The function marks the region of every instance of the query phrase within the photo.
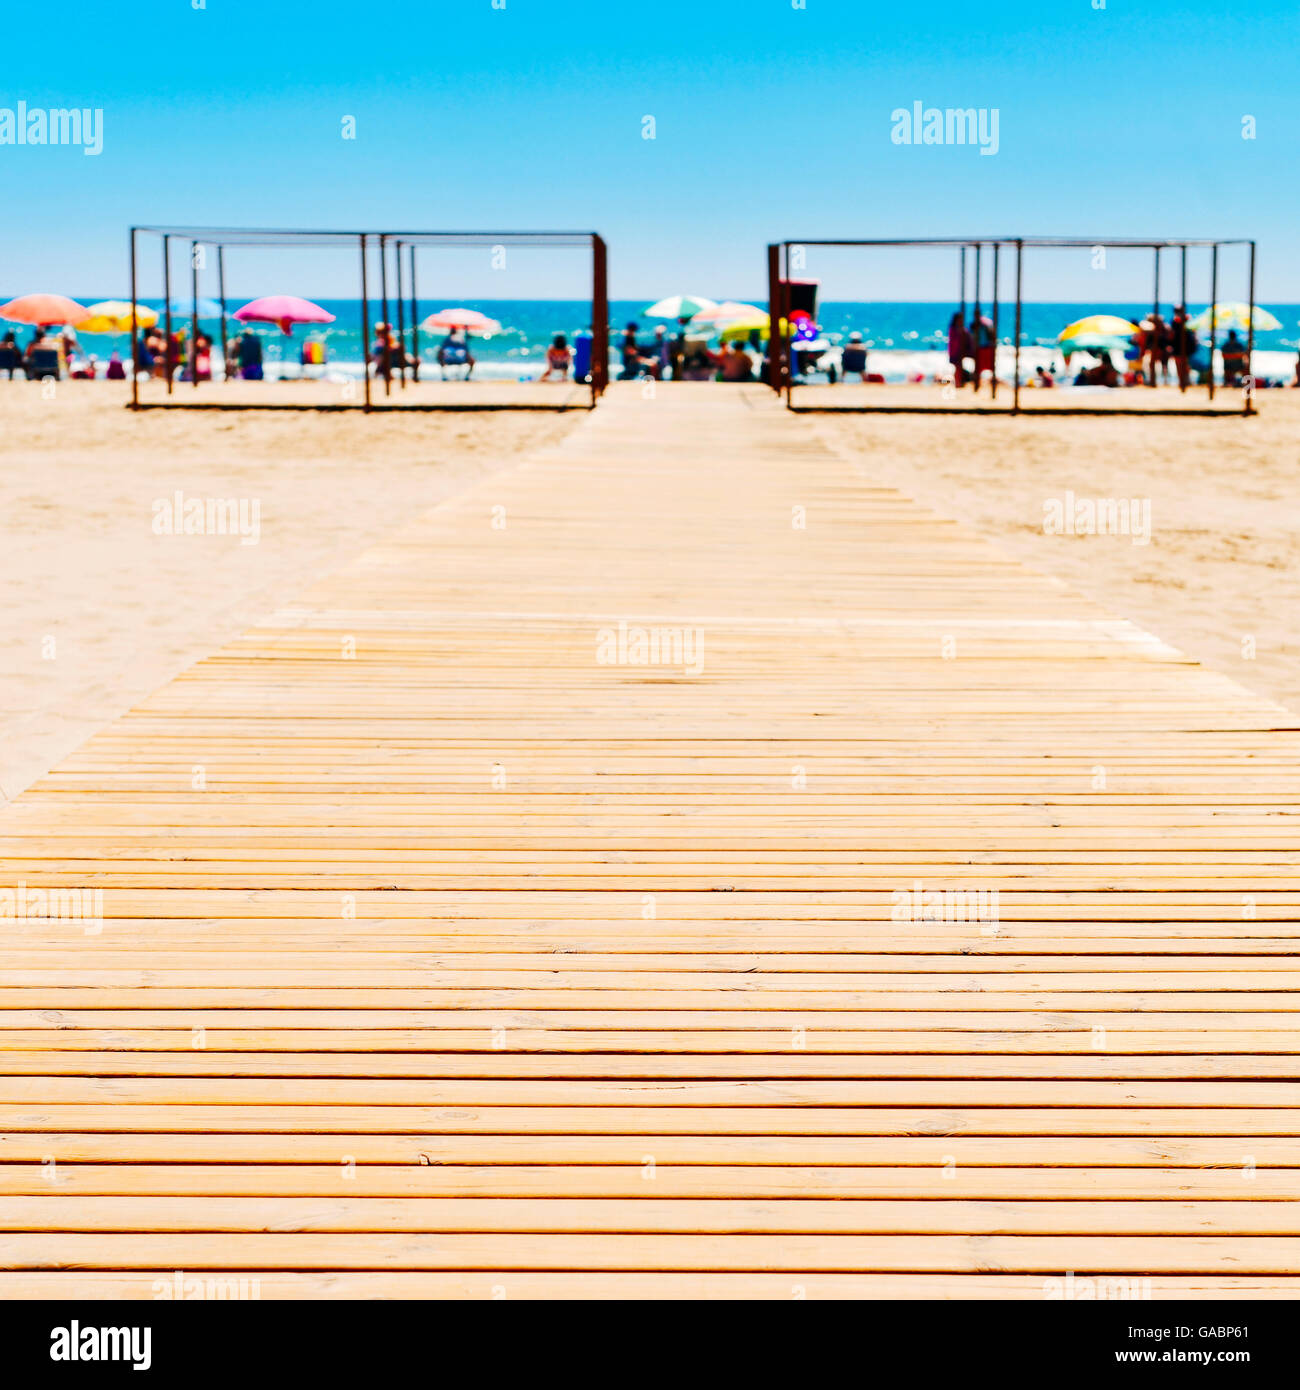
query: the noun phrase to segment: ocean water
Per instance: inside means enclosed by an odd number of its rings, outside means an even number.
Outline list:
[[[853,331],[861,332],[868,347],[870,369],[893,381],[904,381],[919,373],[926,375],[946,366],[947,322],[957,305],[938,302],[848,302],[829,300],[819,305],[818,318],[823,334],[836,344]],[[503,324],[503,332],[490,338],[472,338],[478,377],[510,380],[530,379],[543,369],[545,352],[554,334],[565,333],[570,339],[590,323],[590,306],[585,300],[466,300],[465,307],[477,309]],[[317,301],[336,316],[336,323],[318,328],[297,328],[290,337],[271,325],[254,326],[263,337],[267,375],[296,375],[303,337],[319,338],[325,343],[330,361],[327,373],[342,377],[360,375],[366,342],[358,299]],[[1036,365],[1064,365],[1055,339],[1065,325],[1090,313],[1116,313],[1137,322],[1151,309],[1149,304],[1033,303],[1022,306],[1021,371],[1031,376]],[[1300,304],[1267,304],[1283,326],[1277,331],[1256,333],[1255,372],[1261,377],[1291,381],[1300,342]],[[627,322],[638,322],[641,342],[651,339],[656,322],[640,316],[646,301],[610,301],[611,343],[614,357]],[[1003,304],[998,318],[999,371],[1010,371],[1015,307]],[[127,355],[128,336],[84,335],[83,347],[103,360],[115,349]],[[421,333],[420,350],[426,374],[437,375],[431,360],[439,338]],[[217,341],[220,322],[202,318],[201,327]],[[421,318],[443,305],[424,301],[417,306]],[[381,317],[378,301],[369,301],[371,321]],[[1188,310],[1197,313],[1205,306],[1192,302]],[[1161,305],[1167,319],[1173,306]],[[79,302],[96,303],[96,295]],[[145,301],[160,309],[160,301]],[[232,319],[228,331],[238,331]]]

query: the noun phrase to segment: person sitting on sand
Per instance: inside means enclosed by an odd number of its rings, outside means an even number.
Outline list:
[[[14,379],[14,374],[22,365],[22,353],[17,343],[14,331],[10,329],[0,341],[0,371],[7,371],[10,380]]]
[[[70,362],[69,379],[86,380],[95,380],[97,375],[97,357],[93,353],[87,358],[78,358],[75,367]]]
[[[565,334],[556,334],[551,347],[547,350],[546,359],[547,364],[544,373],[538,378],[539,382],[550,380],[556,372],[561,381],[567,380],[569,369],[572,361]]]
[[[747,382],[754,379],[753,360],[745,350],[743,342],[736,340],[731,343],[729,352],[723,357],[720,372],[721,380],[728,382]]]
[[[114,350],[111,355],[106,367],[106,380],[122,381],[126,380],[126,370],[119,351]]]
[[[1230,329],[1222,348],[1223,373],[1225,385],[1236,386],[1241,384],[1247,374],[1248,369],[1246,345],[1240,338],[1235,329]]]
[[[841,369],[842,377],[846,382],[850,374],[856,374],[865,383],[867,373],[868,355],[861,332],[855,331],[849,334],[848,342],[841,354]]]
[[[1036,368],[1036,376],[1035,385],[1040,388],[1047,389],[1055,388],[1056,384],[1054,375],[1041,365]]]
[[[375,336],[370,348],[369,357],[374,369],[375,378],[382,376],[386,377],[391,374],[391,338],[388,324],[382,321],[374,323]]]

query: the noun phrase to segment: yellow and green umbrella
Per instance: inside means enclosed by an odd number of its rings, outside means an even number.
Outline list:
[[[132,305],[127,301],[104,301],[88,307],[89,318],[78,326],[81,332],[96,334],[112,334],[129,333],[132,328]],[[139,304],[135,316],[137,328],[150,328],[158,324],[159,312]]]
[[[1131,338],[1140,331],[1138,325],[1116,315],[1099,314],[1087,316],[1067,326],[1057,337],[1063,353],[1067,357],[1076,350],[1091,351],[1108,351],[1126,348]]]
[[[1215,330],[1236,329],[1243,332],[1249,332],[1252,326],[1258,331],[1270,331],[1282,328],[1281,322],[1267,310],[1257,305],[1252,307],[1243,302],[1221,302],[1214,305]],[[1210,332],[1212,311],[1208,308],[1189,320],[1189,325],[1197,332]]]

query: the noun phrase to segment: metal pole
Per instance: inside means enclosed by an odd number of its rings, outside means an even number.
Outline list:
[[[769,313],[768,365],[769,385],[780,398],[783,388],[781,340],[780,335],[780,247],[770,243],[768,247]]]
[[[1186,309],[1187,305],[1187,248],[1184,244],[1181,249],[1180,290],[1180,318],[1178,342],[1176,348],[1179,360],[1185,362],[1187,351]],[[1180,393],[1186,393],[1186,380],[1190,375],[1189,366],[1179,372]]]
[[[606,242],[598,235],[592,234],[593,287],[592,292],[592,326],[591,391],[593,407],[607,388],[609,376],[609,316],[608,293],[608,256]]]
[[[963,245],[960,249],[960,310],[964,327],[966,319],[966,278],[967,248]]]
[[[384,330],[381,361],[384,378],[386,396],[391,393],[391,350],[390,346],[387,278],[387,236],[382,233],[379,238],[381,293],[381,311]]]
[[[981,272],[981,243],[976,243],[975,249],[972,316],[973,329],[972,342],[976,367],[974,378],[974,395],[978,396],[980,380],[978,367],[979,359]]]
[[[1253,373],[1254,317],[1254,304],[1256,277],[1256,242],[1252,240],[1250,244],[1249,263],[1248,324],[1247,363],[1247,388],[1244,401],[1243,414],[1248,415],[1255,413],[1253,404],[1255,384]]]
[[[998,342],[999,310],[999,287],[1000,243],[994,243],[993,252],[992,316],[993,320],[993,361],[991,377],[991,398],[996,400],[997,384],[997,374],[996,357]]]
[[[798,363],[794,356],[792,328],[793,294],[790,279],[790,244],[785,243],[782,252],[782,273],[778,287],[778,304],[779,308],[778,331],[786,389],[787,407],[792,407],[796,370]]]
[[[172,353],[172,332],[170,278],[169,235],[164,234],[162,239],[163,259],[163,277],[165,301],[165,335],[164,360],[167,394],[171,396],[173,389]]]
[[[1160,291],[1161,248],[1157,245],[1154,249],[1154,282],[1152,315],[1153,333],[1155,330],[1155,319],[1159,313]],[[1156,364],[1159,357],[1160,349],[1160,342],[1153,338],[1151,344],[1151,350],[1149,358],[1150,367],[1148,384],[1151,388],[1155,387]]]
[[[410,300],[412,376],[413,382],[418,383],[420,362],[419,357],[419,335],[418,304],[416,282],[416,247],[412,243],[409,247],[410,279]]]
[[[199,322],[198,307],[198,281],[197,242],[191,241],[191,280],[192,302],[190,359],[193,387],[198,390],[198,326]]]
[[[228,360],[227,313],[227,305],[224,272],[224,246],[217,246],[219,299],[221,307],[221,337],[223,372],[224,377],[224,365]]]
[[[1213,401],[1215,392],[1214,356],[1217,322],[1217,286],[1218,244],[1216,241],[1212,249],[1211,276],[1210,333],[1209,356],[1209,385],[1208,400]]]
[[[364,388],[364,409],[368,412],[371,408],[371,389],[369,355],[369,316],[367,270],[367,235],[363,233],[359,235],[361,279],[361,342]]]
[[[130,248],[131,326],[130,350],[132,391],[131,398],[131,409],[139,409],[138,364],[138,336],[137,319],[138,311],[137,288],[137,228],[131,227],[129,240]]]
[[[1014,351],[1015,355],[1013,401],[1013,413],[1018,413],[1021,383],[1020,372],[1020,356],[1022,313],[1022,273],[1023,239],[1018,239],[1016,245],[1016,299],[1015,322],[1015,342]]]
[[[405,342],[405,319],[402,262],[402,244],[400,240],[395,243],[396,259],[396,319],[398,339],[402,347],[402,360],[400,368],[401,384],[403,391],[406,385]]]

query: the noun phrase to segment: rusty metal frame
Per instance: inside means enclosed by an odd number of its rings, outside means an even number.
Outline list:
[[[378,253],[383,321],[387,323],[389,252],[396,254],[398,323],[404,328],[405,301],[402,256],[407,255],[412,340],[408,359],[414,380],[419,381],[419,345],[416,249],[461,246],[523,246],[546,249],[590,249],[592,269],[591,318],[592,356],[589,404],[460,402],[393,404],[384,409],[416,411],[559,411],[594,408],[609,383],[608,259],[606,243],[597,232],[539,232],[369,231],[160,226],[131,226],[129,234],[129,268],[132,312],[130,409],[299,410],[374,410],[369,357],[370,314],[369,269],[373,252]],[[192,348],[197,339],[198,247],[211,247],[217,252],[223,352],[226,341],[225,251],[230,248],[284,249],[311,246],[345,250],[351,246],[359,255],[362,358],[365,367],[363,402],[359,405],[323,402],[286,402],[172,401],[174,372],[169,349],[166,370],[168,400],[141,402],[136,367],[138,359],[138,262],[140,237],[156,236],[160,242],[165,303],[164,330],[171,348],[171,242],[185,240],[191,246]],[[392,371],[386,357],[381,373],[386,395],[392,392]],[[191,371],[197,389],[197,371]],[[404,366],[401,384],[406,385]]]
[[[1023,263],[1026,248],[1083,249],[1149,249],[1154,253],[1154,305],[1160,304],[1161,252],[1175,249],[1181,254],[1181,304],[1186,304],[1188,249],[1197,248],[1210,250],[1210,320],[1208,401],[1215,400],[1214,363],[1219,250],[1228,246],[1249,246],[1248,301],[1253,311],[1258,243],[1252,239],[1165,239],[985,236],[973,237],[868,239],[790,239],[767,247],[769,291],[769,385],[784,397],[788,410],[810,413],[914,413],[983,414],[1252,416],[1258,413],[1252,379],[1248,377],[1241,409],[1158,407],[1143,409],[1118,406],[1070,406],[1038,408],[1021,404],[1020,350],[1022,341]],[[792,247],[859,248],[952,247],[960,252],[960,291],[962,315],[965,320],[967,251],[974,251],[974,309],[979,312],[981,252],[991,248],[993,259],[992,303],[996,351],[996,327],[998,319],[1000,254],[1004,248],[1015,253],[1015,309],[1013,397],[1010,409],[993,405],[950,406],[934,405],[794,405],[794,374],[790,369],[788,332],[780,328],[786,316]],[[1248,330],[1247,362],[1254,360],[1253,312]],[[994,370],[990,398],[996,400],[997,378]]]

